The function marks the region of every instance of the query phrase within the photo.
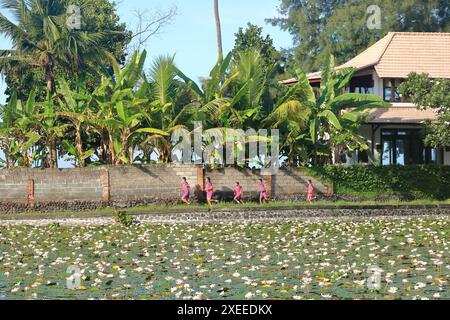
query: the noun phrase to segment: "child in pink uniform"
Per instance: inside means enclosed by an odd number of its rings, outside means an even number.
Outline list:
[[[214,189],[210,178],[208,176],[206,186],[207,201],[208,205],[212,206],[212,203],[216,201],[213,200],[213,197]]]
[[[259,179],[260,185],[259,183],[260,199],[260,204],[266,203],[268,199],[268,197],[265,185],[263,181],[263,179]]]
[[[190,186],[185,177],[183,177],[182,181],[182,196],[181,200],[186,204],[190,205],[192,203],[189,201],[190,197]]]
[[[242,191],[243,191],[242,187],[238,181],[234,190],[235,198],[234,196],[234,200],[239,204],[243,204],[244,203],[242,199]]]
[[[313,202],[315,198],[315,193],[314,195],[315,188],[311,180],[310,179],[307,188],[307,200],[310,204],[311,203]]]

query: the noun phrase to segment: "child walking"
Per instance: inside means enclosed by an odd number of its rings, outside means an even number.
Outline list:
[[[182,180],[182,199],[181,197],[182,202],[188,205],[191,205],[190,198],[190,186],[188,182],[187,181],[186,177],[183,177]]]
[[[310,204],[311,203],[314,201],[315,197],[315,188],[311,180],[309,180],[307,188],[307,200]]]
[[[207,202],[209,206],[212,206],[213,202],[217,203],[216,202],[218,201],[213,200],[213,196],[214,190],[213,185],[211,181],[210,177],[207,177],[206,190],[207,198]]]
[[[242,194],[243,190],[242,187],[239,182],[237,182],[234,191],[234,196],[235,194],[234,201],[235,201],[239,204],[244,204],[243,200],[242,199]]]
[[[260,185],[259,183],[260,199],[260,204],[267,203],[268,199],[268,197],[265,184],[264,183],[263,179],[259,179]]]

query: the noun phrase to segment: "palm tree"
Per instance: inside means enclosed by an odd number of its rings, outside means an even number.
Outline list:
[[[218,49],[219,59],[222,59],[223,57],[223,52],[222,37],[221,26],[219,10],[219,4],[218,0],[214,0],[214,11],[216,26],[217,37]]]
[[[67,16],[65,7],[67,2],[61,0],[0,0],[0,6],[8,10],[17,19],[17,24],[7,19],[4,15],[0,13],[0,33],[12,41],[12,49],[6,50],[0,50],[0,73],[13,69],[17,65],[41,69],[45,79],[47,92],[54,93],[56,72],[64,71],[68,73],[75,73],[80,70],[93,69],[98,66],[98,62],[113,58],[100,44],[109,33],[90,33],[80,30],[71,30],[66,25]]]

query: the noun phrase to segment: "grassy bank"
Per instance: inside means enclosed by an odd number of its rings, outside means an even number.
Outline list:
[[[185,205],[168,206],[156,205],[147,205],[138,207],[121,209],[107,208],[91,211],[73,212],[69,211],[65,212],[49,212],[45,213],[29,212],[9,214],[0,214],[0,219],[34,219],[57,218],[75,218],[106,217],[113,216],[118,210],[130,214],[158,213],[185,212],[199,212],[209,210],[209,207],[205,205],[193,205],[189,206]],[[367,201],[359,202],[339,201],[335,202],[321,201],[311,204],[303,202],[271,202],[261,206],[256,203],[247,203],[243,205],[239,205],[231,203],[221,203],[213,206],[213,210],[241,210],[262,209],[266,208],[275,210],[289,208],[312,208],[317,207],[321,208],[328,207],[350,207],[373,206],[390,206],[394,207],[403,206],[423,206],[450,205],[450,200],[443,201],[433,200],[417,200],[409,202],[391,201],[385,202]]]

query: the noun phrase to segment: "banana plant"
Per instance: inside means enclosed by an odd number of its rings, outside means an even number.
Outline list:
[[[75,158],[75,165],[78,167],[84,167],[87,159],[93,154],[92,150],[85,151],[83,145],[83,134],[87,134],[89,127],[88,119],[90,116],[90,108],[92,97],[87,91],[83,83],[77,84],[77,88],[75,90],[71,90],[67,82],[62,81],[58,89],[58,98],[62,111],[56,114],[69,122],[74,135],[74,145],[67,140],[63,140],[63,146],[69,154]]]
[[[167,106],[166,100],[151,101],[147,95],[151,89],[149,83],[145,78],[143,71],[146,55],[145,51],[140,55],[136,52],[128,64],[121,70],[118,65],[113,65],[115,74],[113,79],[105,78],[93,94],[93,112],[90,121],[95,131],[99,134],[101,142],[101,149],[107,154],[103,157],[109,164],[128,164],[133,163],[136,146],[149,137],[157,136],[162,137],[169,135],[165,130],[154,128],[149,125],[152,121],[151,111],[162,103]],[[160,88],[161,99],[164,99],[164,88]]]
[[[62,123],[53,100],[53,99],[48,92],[46,102],[37,104],[44,108],[43,113],[39,113],[34,117],[38,120],[36,124],[38,130],[45,143],[47,158],[44,165],[50,168],[58,168],[58,147],[60,144],[62,139],[71,125]]]
[[[7,168],[11,168],[17,165],[24,167],[32,167],[33,161],[37,159],[36,145],[40,139],[39,135],[36,131],[36,120],[34,116],[37,111],[37,106],[35,102],[35,93],[31,92],[25,104],[19,99],[17,99],[17,94],[13,92],[7,105],[2,106],[0,111],[2,119],[0,126],[0,143],[5,155],[5,164]]]
[[[326,60],[323,69],[320,89],[313,88],[304,72],[297,68],[296,72],[298,82],[286,91],[286,95],[277,102],[274,112],[266,119],[277,125],[288,124],[290,137],[286,143],[296,141],[305,148],[309,149],[307,159],[303,159],[304,163],[312,160],[313,164],[318,164],[319,159],[332,158],[331,153],[336,145],[332,142],[337,142],[336,136],[347,137],[346,142],[338,141],[339,146],[345,146],[350,150],[354,148],[367,149],[367,143],[358,135],[356,130],[367,115],[367,110],[374,108],[389,107],[379,96],[368,94],[344,93],[345,89],[356,71],[352,68],[348,68],[335,72],[334,58],[331,54]],[[296,152],[291,148],[289,153],[292,157]],[[306,152],[302,152],[304,157]]]
[[[75,167],[80,168],[85,166],[85,164],[86,160],[90,158],[91,156],[95,154],[95,150],[91,149],[86,151],[82,151],[82,153],[80,153],[78,148],[72,144],[69,140],[62,140],[62,145],[66,153],[72,157],[74,158],[68,160],[70,161],[74,160],[75,164]]]

